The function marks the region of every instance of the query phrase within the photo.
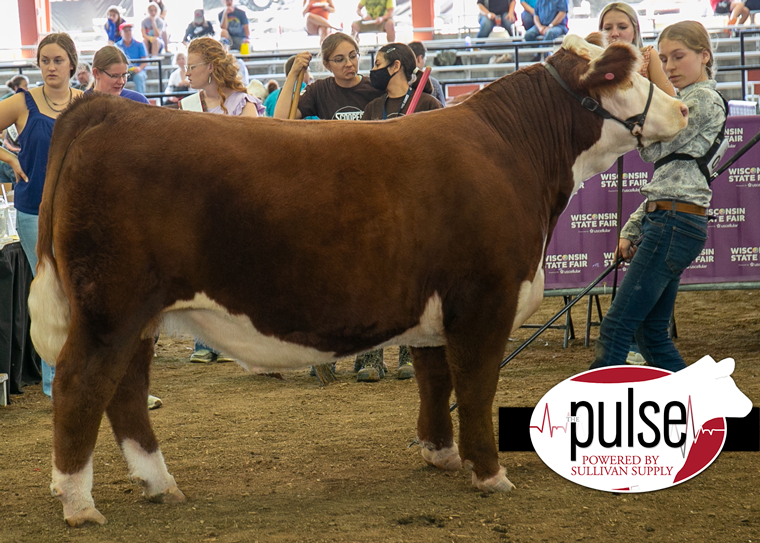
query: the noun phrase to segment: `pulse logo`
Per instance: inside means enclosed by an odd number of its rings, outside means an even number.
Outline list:
[[[680,372],[674,373],[651,367],[617,366],[588,371],[563,381],[548,392],[534,409],[530,424],[530,436],[535,450],[547,466],[566,479],[593,489],[618,492],[644,492],[667,488],[694,477],[708,467],[717,457],[725,443],[726,425],[724,417],[746,417],[753,404],[736,386],[732,378],[734,360],[726,359],[718,363],[707,356]]]

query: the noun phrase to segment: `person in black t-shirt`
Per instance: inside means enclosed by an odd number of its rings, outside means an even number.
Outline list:
[[[410,47],[402,43],[391,43],[380,48],[376,55],[375,67],[370,73],[370,83],[379,90],[385,91],[384,95],[374,100],[367,105],[364,112],[363,120],[382,120],[406,115],[411,102],[411,98],[419,82],[419,78],[415,78],[415,74],[421,74],[416,65],[416,58]],[[414,112],[428,111],[441,108],[442,104],[431,94],[433,90],[430,80],[428,80],[418,102]]]
[[[203,9],[197,9],[194,13],[194,18],[187,28],[183,40],[183,44],[187,45],[193,39],[205,36],[214,37],[215,32],[213,25],[210,21],[205,20],[204,11]]]
[[[322,44],[321,52],[323,64],[334,76],[317,81],[307,86],[299,100],[296,118],[300,119],[309,116],[316,116],[321,119],[361,120],[365,108],[368,103],[384,93],[372,87],[368,78],[361,76],[358,72],[359,58],[359,49],[356,41],[347,34],[337,33],[327,37]],[[293,91],[299,73],[308,68],[311,58],[310,52],[304,52],[297,55],[280,94],[275,108],[274,117],[288,119],[293,96]]]

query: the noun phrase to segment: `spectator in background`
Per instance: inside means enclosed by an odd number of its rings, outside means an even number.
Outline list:
[[[239,72],[242,80],[243,84],[247,87],[250,82],[250,77],[248,69],[244,61],[240,58],[234,57],[237,63]],[[229,53],[231,48],[229,40],[223,37],[219,40],[225,51]]]
[[[223,48],[220,42],[208,37],[203,37],[191,41],[188,50],[188,65],[186,71],[191,87],[202,93],[207,112],[227,115],[256,117],[263,113],[263,107],[258,99],[247,94],[246,87],[242,84],[235,58]],[[196,338],[190,362],[197,363],[228,362],[232,359],[213,350]]]
[[[266,98],[268,94],[267,90],[263,83],[257,79],[251,78],[249,83],[247,86],[247,92],[248,94],[257,98],[263,103]]]
[[[367,104],[365,108],[362,120],[382,120],[405,115],[411,100],[412,93],[416,89],[419,79],[415,77],[419,70],[416,65],[416,58],[410,47],[402,43],[391,43],[380,48],[376,55],[375,66],[370,72],[370,81],[373,87],[386,93]],[[426,84],[424,91],[420,96],[415,112],[419,112],[443,108],[442,104],[432,96],[432,85]]]
[[[169,27],[166,16],[167,12],[164,2],[161,0],[153,0],[158,6],[159,10],[159,14],[160,18],[164,21],[164,29],[161,35],[164,45],[164,51],[169,53]]]
[[[165,22],[159,15],[159,5],[155,2],[150,2],[147,8],[148,16],[141,22],[141,30],[144,43],[148,53],[152,56],[158,55],[165,47],[165,43],[162,36],[165,26]]]
[[[424,44],[419,41],[413,41],[408,44],[415,56],[417,69],[424,70],[426,67],[426,58],[427,50]],[[441,83],[431,75],[429,79],[433,89],[432,95],[444,106],[446,105],[446,101],[444,92]]]
[[[84,91],[88,90],[91,86],[93,81],[92,71],[90,65],[86,62],[80,62],[77,67],[76,78],[76,83],[72,84],[73,88]]]
[[[18,92],[19,88],[24,89],[28,89],[28,77],[22,74],[20,74],[11,78],[6,84],[10,92],[0,97],[0,101],[4,100],[11,97]]]
[[[174,55],[173,64],[178,68],[172,72],[170,76],[169,81],[165,90],[165,94],[180,92],[190,91],[190,84],[187,78],[186,72],[187,59],[185,53],[179,52]],[[177,103],[180,99],[180,97],[172,96],[165,100],[171,103]]]
[[[567,26],[568,20],[567,16],[568,10],[567,0],[536,0],[535,12],[533,18],[534,22],[534,26],[525,33],[524,41],[545,41],[550,42],[568,33],[568,28]]]
[[[241,45],[249,42],[249,21],[244,11],[234,6],[234,0],[224,0],[226,7],[223,11],[219,13],[219,20],[221,28],[221,37],[229,39],[232,49],[240,51]]]
[[[205,36],[213,37],[215,33],[213,25],[210,21],[205,20],[204,11],[202,8],[194,11],[194,19],[188,26],[185,32],[185,35],[182,42],[187,46],[191,40]]]
[[[413,92],[419,80],[414,77],[418,70],[414,53],[410,47],[401,43],[391,43],[380,48],[377,53],[374,70],[370,71],[370,80],[373,87],[384,92],[385,94],[368,103],[364,111],[362,120],[383,120],[406,115]],[[358,382],[376,382],[384,376],[385,366],[383,359],[383,349],[376,349],[357,357],[355,364]],[[412,378],[414,374],[410,352],[406,346],[400,346],[397,376],[400,380]],[[432,87],[429,82],[421,95],[415,112],[427,111],[442,108],[441,103],[431,95]]]
[[[644,47],[642,42],[639,21],[635,10],[627,2],[614,2],[604,7],[600,13],[598,27],[605,35],[609,43],[622,42],[632,44],[642,52],[642,62],[639,73],[651,81],[670,96],[675,96],[675,90],[665,74],[656,49],[652,46]]]
[[[328,20],[329,14],[335,12],[335,8],[332,0],[304,0],[303,5],[304,5],[303,14],[305,17],[305,30],[309,36],[319,35],[320,39],[320,46],[331,30],[341,30],[330,25]]]
[[[143,94],[124,88],[129,75],[128,68],[128,60],[122,50],[114,46],[106,45],[97,51],[93,58],[93,65],[92,72],[95,82],[92,91],[123,97],[140,103],[149,104],[148,100]]]
[[[18,155],[20,148],[18,144],[19,133],[14,123],[2,132],[2,148],[14,155]],[[28,78],[21,73],[11,78],[6,84],[10,92],[0,98],[0,102],[28,88]],[[6,162],[0,161],[0,182],[5,183],[11,183],[12,189],[15,189],[16,177],[12,166]]]
[[[104,26],[104,28],[107,34],[109,44],[113,44],[121,39],[120,32],[120,26],[126,22],[121,15],[121,6],[112,5],[107,10],[107,20]]]
[[[263,114],[264,110],[263,106],[257,98],[250,96],[242,82],[235,57],[224,49],[221,43],[212,38],[204,37],[192,41],[188,49],[188,55],[187,78],[190,83],[191,88],[196,89],[203,93],[208,112],[235,115],[256,117]]]
[[[522,0],[521,4],[523,8],[523,12],[521,14],[521,21],[523,25],[525,32],[531,28],[535,25],[534,19],[536,0]]]
[[[265,116],[270,117],[274,117],[275,109],[281,89],[278,88],[272,91],[271,91],[264,102],[265,112]],[[312,82],[312,76],[309,68],[307,65],[300,92],[302,95],[308,84]],[[284,72],[287,77],[291,70],[297,56],[292,56],[286,60],[284,67]],[[319,119],[315,116],[311,116],[306,119]]]
[[[478,0],[477,5],[480,12],[479,17],[480,28],[477,37],[480,38],[485,38],[489,36],[495,26],[502,26],[510,36],[514,36],[514,30],[513,25],[516,20],[515,5],[515,0]]]
[[[357,9],[357,13],[362,20],[356,21],[352,24],[352,35],[358,43],[358,34],[365,32],[386,32],[386,42],[391,42],[395,41],[395,29],[393,17],[395,6],[394,0],[360,0]]]
[[[42,38],[37,49],[36,60],[40,70],[43,84],[28,91],[23,90],[12,97],[0,102],[0,130],[5,130],[15,124],[19,131],[19,144],[21,148],[18,157],[4,149],[0,149],[0,160],[12,166],[17,180],[14,205],[17,211],[17,229],[22,247],[31,267],[33,275],[36,274],[37,257],[36,248],[38,233],[38,216],[46,174],[48,155],[55,120],[74,100],[82,95],[81,91],[72,89],[69,84],[76,71],[78,57],[75,44],[69,35],[64,33],[51,33]],[[43,392],[50,397],[55,373],[54,368],[42,361]]]
[[[749,18],[750,10],[745,4],[746,3],[739,0],[710,0],[710,3],[715,15],[729,15],[729,19],[727,25],[743,24]],[[752,0],[748,0],[748,4]]]
[[[322,63],[334,76],[319,80],[307,86],[299,101],[295,119],[316,115],[319,119],[361,120],[365,107],[369,102],[383,94],[372,86],[367,78],[358,74],[359,56],[359,47],[354,39],[343,33],[336,33],[327,37],[321,47]],[[292,95],[299,73],[308,69],[311,58],[309,51],[297,54],[292,68],[288,74],[282,91],[279,95],[275,109],[275,117],[285,119],[289,117]]]
[[[122,39],[114,44],[123,51],[130,62],[129,71],[130,77],[135,86],[135,91],[141,94],[145,94],[145,84],[147,77],[145,70],[147,66],[147,62],[137,63],[134,62],[148,57],[144,44],[133,39],[132,34],[132,24],[125,22],[120,27]]]

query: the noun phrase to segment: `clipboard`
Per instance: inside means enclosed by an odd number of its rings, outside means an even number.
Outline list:
[[[178,102],[179,109],[188,111],[207,112],[208,110],[202,91],[184,98]]]

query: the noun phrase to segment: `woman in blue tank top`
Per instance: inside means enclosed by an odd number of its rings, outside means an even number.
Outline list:
[[[20,151],[18,157],[0,147],[0,159],[11,166],[16,176],[17,184],[15,188],[14,203],[17,210],[17,229],[23,249],[34,274],[36,270],[37,258],[35,250],[37,238],[37,222],[46,171],[48,153],[55,119],[74,99],[82,95],[82,91],[71,89],[69,82],[77,67],[78,57],[73,40],[66,33],[52,33],[42,39],[37,50],[37,62],[41,70],[43,85],[31,89],[0,102],[0,131],[15,124],[19,134]],[[43,390],[50,397],[54,370],[46,362],[42,362]]]

